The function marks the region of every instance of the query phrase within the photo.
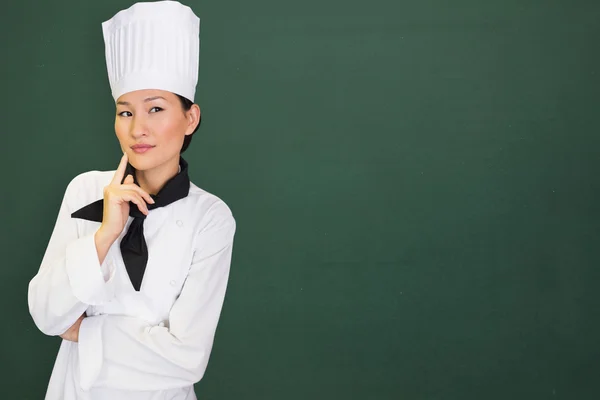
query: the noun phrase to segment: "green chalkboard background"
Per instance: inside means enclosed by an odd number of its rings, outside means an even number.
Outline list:
[[[208,371],[196,388],[200,400],[409,399],[600,399],[600,179],[600,98],[600,1],[587,0],[374,0],[370,1],[188,0],[202,21],[200,75],[197,100],[203,110],[203,123],[187,154],[193,182],[223,198],[231,206],[238,224],[230,284]],[[38,332],[27,310],[27,285],[39,267],[67,182],[82,171],[115,169],[120,155],[113,128],[114,106],[106,76],[101,23],[133,2],[117,0],[8,1],[0,10],[1,70],[0,168],[2,172],[0,302],[2,306],[0,399],[42,399],[60,341]]]

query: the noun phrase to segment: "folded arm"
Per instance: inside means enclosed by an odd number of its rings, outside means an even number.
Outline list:
[[[192,263],[180,295],[171,309],[167,326],[152,326],[138,318],[113,315],[104,315],[84,318],[79,333],[79,349],[81,386],[85,391],[91,387],[107,387],[125,390],[160,390],[191,385],[202,378],[211,352],[214,336],[225,295],[231,261],[235,222],[230,213],[213,220],[195,239],[196,246]]]
[[[93,233],[79,238],[76,221],[70,216],[69,199],[77,194],[77,177],[69,185],[64,196],[51,237],[38,272],[30,282],[28,292],[28,302],[30,314],[38,328],[47,335],[61,335],[85,312],[89,305],[100,305],[115,296],[111,278],[114,270],[110,252],[101,265]]]

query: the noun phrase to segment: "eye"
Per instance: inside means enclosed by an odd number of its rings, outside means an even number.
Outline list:
[[[132,116],[132,113],[128,111],[124,111],[118,114],[118,115],[123,117],[127,117]]]
[[[154,113],[157,112],[164,110],[160,107],[152,107],[150,110],[151,114],[153,111]]]

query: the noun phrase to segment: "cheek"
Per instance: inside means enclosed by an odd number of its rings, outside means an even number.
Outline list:
[[[177,146],[180,141],[182,141],[185,133],[185,125],[181,124],[181,119],[177,118],[166,118],[154,127],[157,129],[155,130],[156,134],[161,136],[161,139],[166,142],[173,143],[174,146]]]
[[[127,127],[123,120],[118,119],[115,119],[114,127],[115,133],[119,141],[122,141],[127,132]]]

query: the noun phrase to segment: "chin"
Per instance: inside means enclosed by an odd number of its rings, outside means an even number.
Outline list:
[[[156,152],[156,149],[155,149],[149,151],[156,153],[150,154],[145,153],[139,154],[132,151],[128,151],[129,162],[136,170],[141,171],[147,171],[170,163],[175,158],[177,158],[177,163],[179,162],[179,158],[180,154],[176,153],[171,154],[167,153],[163,148],[161,152]]]
[[[154,168],[159,165],[160,165],[160,161],[155,159],[154,157],[149,157],[143,154],[137,154],[133,152],[128,154],[129,162],[136,170],[140,171],[149,170]]]

